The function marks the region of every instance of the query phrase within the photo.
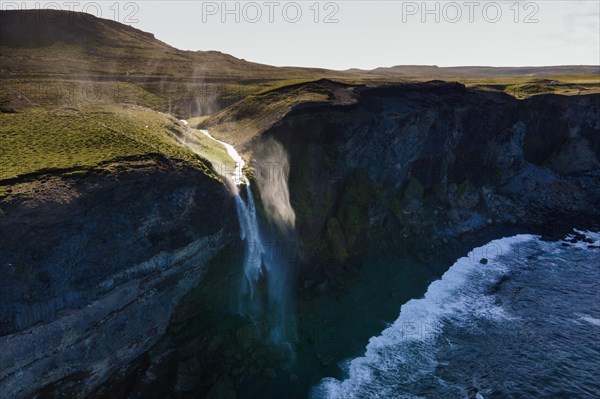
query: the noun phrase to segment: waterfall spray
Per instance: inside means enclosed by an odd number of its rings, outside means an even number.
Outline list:
[[[264,207],[266,216],[272,227],[268,232],[272,242],[267,253],[265,267],[266,279],[268,283],[268,306],[271,319],[275,326],[271,332],[275,341],[295,340],[295,321],[293,303],[293,265],[296,249],[294,237],[294,230],[296,217],[290,202],[288,185],[289,169],[288,155],[282,144],[270,137],[254,145],[254,156],[258,163],[259,171],[256,179],[262,203]]]
[[[278,227],[280,231],[285,232],[293,229],[295,225],[295,214],[290,202],[288,185],[289,167],[288,156],[282,144],[271,137],[263,140],[260,144],[256,146],[254,157],[259,160],[260,172],[257,177],[258,188],[266,211],[267,218]]]

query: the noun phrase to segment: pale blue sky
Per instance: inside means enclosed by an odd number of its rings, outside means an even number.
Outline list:
[[[422,2],[400,1],[274,1],[226,2],[229,14],[224,12],[223,2],[181,1],[146,1],[124,2],[107,1],[39,2],[42,6],[65,9],[70,8],[126,23],[154,34],[159,39],[177,48],[188,50],[218,50],[247,60],[275,65],[309,66],[342,69],[354,67],[366,69],[403,64],[421,64],[445,66],[468,65],[523,66],[578,64],[600,64],[600,2],[550,0],[533,2],[521,1],[428,1],[425,6],[431,13],[426,15]],[[7,9],[24,3],[2,1],[2,8]],[[27,2],[26,7],[35,7],[35,2]],[[329,14],[329,23],[324,22]]]

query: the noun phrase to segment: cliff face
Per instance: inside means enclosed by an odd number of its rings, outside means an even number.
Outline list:
[[[304,260],[303,272],[329,274],[349,259],[369,252],[406,246],[418,253],[443,248],[446,241],[467,232],[494,224],[518,225],[543,233],[561,226],[570,227],[599,221],[600,208],[600,96],[594,95],[573,97],[540,96],[521,101],[507,95],[469,90],[460,85],[433,82],[427,84],[354,89],[354,104],[305,105],[298,107],[251,144],[256,155],[265,137],[273,137],[284,145],[290,156],[290,197],[297,216],[297,229],[302,241]],[[261,159],[255,159],[255,166],[261,167]]]
[[[59,396],[80,397],[105,381],[112,373],[124,370],[135,359],[150,348],[163,334],[180,298],[200,281],[208,261],[228,243],[237,227],[233,201],[223,185],[185,166],[171,164],[163,158],[146,158],[104,164],[81,178],[57,175],[16,186],[12,195],[0,205],[2,216],[0,220],[2,262],[0,272],[0,384],[4,398],[24,397],[44,387],[47,397]],[[127,171],[120,170],[126,164]]]
[[[587,225],[600,221],[600,96],[541,96],[522,101],[502,94],[469,90],[460,85],[439,83],[369,88],[324,83],[333,94],[331,104],[301,104],[247,145],[253,151],[256,174],[284,173],[288,178],[289,198],[295,217],[295,234],[300,246],[300,273],[307,279],[335,278],[341,267],[374,252],[407,249],[421,255],[443,250],[449,241],[487,226],[508,224],[546,233],[562,226]],[[158,157],[141,157],[108,162],[81,175],[51,174],[12,186],[12,193],[0,203],[0,354],[0,385],[3,397],[18,398],[41,392],[43,397],[81,397],[105,383],[109,377],[131,374],[141,356],[158,343],[171,322],[185,319],[197,308],[204,274],[209,260],[239,238],[235,205],[225,186],[190,168]],[[283,144],[285,163],[264,162],[274,141]],[[191,373],[184,367],[170,386],[183,391],[181,379]],[[176,309],[187,293],[187,305]],[[201,346],[199,357],[208,356]]]

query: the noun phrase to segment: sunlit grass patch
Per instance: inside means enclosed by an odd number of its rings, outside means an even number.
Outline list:
[[[102,162],[117,158],[148,154],[159,153],[169,158],[188,161],[193,165],[199,164],[202,158],[222,159],[224,150],[217,149],[218,144],[201,138],[201,145],[196,153],[183,144],[192,133],[177,120],[169,116],[140,107],[128,106],[108,106],[81,109],[69,108],[53,109],[33,108],[21,113],[8,113],[0,114],[0,179],[8,179],[47,169],[72,169],[92,167]]]

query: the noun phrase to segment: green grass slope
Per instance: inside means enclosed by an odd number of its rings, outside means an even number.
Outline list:
[[[0,185],[10,185],[21,180],[27,180],[30,176],[48,173],[79,173],[111,160],[154,154],[159,154],[174,161],[188,163],[211,177],[217,178],[217,169],[224,166],[233,169],[233,163],[222,146],[183,124],[171,116],[136,106],[117,107],[113,106],[95,106],[97,107],[52,109],[33,108],[21,113],[0,113]],[[122,161],[122,168],[126,170],[126,161]]]
[[[50,10],[0,11],[0,83],[2,87],[0,98],[0,108],[17,110],[31,106],[42,106],[55,101],[57,97],[63,102],[70,99],[73,105],[81,95],[100,97],[104,101],[122,102],[123,98],[138,104],[185,118],[213,113],[249,95],[293,79],[314,79],[331,72],[312,68],[282,68],[248,62],[217,51],[181,51],[156,39],[153,35],[123,24],[81,13]],[[29,91],[25,98],[18,94]]]

